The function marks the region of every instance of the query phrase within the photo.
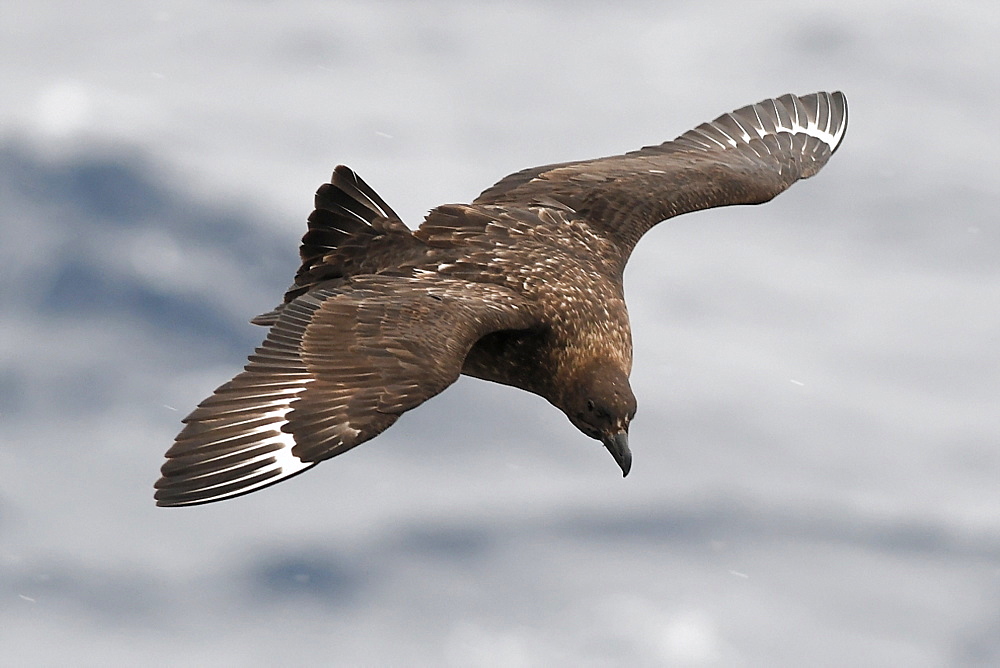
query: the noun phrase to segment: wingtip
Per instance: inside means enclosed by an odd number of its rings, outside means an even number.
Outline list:
[[[259,476],[252,483],[242,483],[234,485],[184,490],[185,481],[172,480],[167,477],[161,477],[154,485],[155,490],[154,497],[156,507],[185,507],[203,505],[240,497],[267,488],[296,476],[316,466],[319,462],[309,462],[296,469],[284,469],[277,473],[272,472]]]
[[[686,149],[715,151],[750,146],[754,152],[768,154],[773,150],[756,142],[778,134],[805,135],[826,146],[830,152],[820,159],[816,170],[807,170],[801,177],[811,176],[839,147],[845,135],[847,123],[847,97],[840,91],[829,93],[820,91],[804,95],[786,94],[740,108],[696,127],[681,135],[671,143]]]
[[[839,129],[837,135],[837,140],[831,151],[831,155],[837,151],[841,144],[846,133],[849,118],[848,103],[846,95],[840,91],[835,91],[829,94],[833,101],[837,103],[839,114],[841,120]]]
[[[339,176],[344,178],[356,176],[353,170],[349,166],[342,164],[338,164],[334,169],[332,175],[332,180],[337,178]]]

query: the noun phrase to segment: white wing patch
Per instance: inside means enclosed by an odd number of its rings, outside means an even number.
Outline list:
[[[775,125],[775,132],[787,132],[791,134],[805,134],[816,138],[826,143],[833,151],[838,146],[846,130],[846,103],[841,93],[821,93],[814,96],[816,104],[815,113],[805,106],[802,99],[789,96],[783,98],[766,100],[749,108],[756,114],[759,125],[754,128],[761,138],[770,132],[767,116],[773,115],[778,121]],[[843,112],[842,117],[838,117],[835,106],[838,101]],[[787,119],[784,112],[788,113]]]
[[[706,150],[726,149],[777,134],[805,135],[816,138],[826,144],[832,152],[838,147],[846,131],[847,121],[846,99],[841,92],[829,93],[822,92],[802,97],[788,95],[763,101],[723,115],[711,122],[703,124],[678,137]]]
[[[302,461],[291,452],[296,443],[291,435],[280,431],[280,427],[285,424],[284,415],[289,410],[287,406],[260,416],[274,421],[270,423],[255,427],[245,434],[250,436],[259,434],[263,436],[244,452],[219,457],[205,461],[217,464],[218,468],[199,476],[193,476],[189,479],[194,482],[209,476],[224,476],[226,480],[200,489],[201,495],[196,503],[214,501],[251,491],[304,470],[313,465]],[[239,487],[238,492],[227,491],[234,485]],[[272,450],[273,446],[277,446],[278,450]],[[253,454],[255,450],[261,454]]]
[[[179,506],[201,504],[244,494],[272,484],[308,469],[317,463],[301,461],[292,451],[296,444],[292,435],[282,431],[292,402],[311,380],[308,376],[270,388],[266,383],[239,383],[240,379],[251,379],[245,374],[220,389],[189,416],[185,430],[178,436],[175,453],[164,466],[164,477],[158,485],[157,499],[160,506]]]

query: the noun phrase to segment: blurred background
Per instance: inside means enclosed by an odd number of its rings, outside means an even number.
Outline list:
[[[994,665],[1000,663],[1000,280],[999,8],[980,2],[695,2],[15,2],[0,17],[0,643],[7,665],[266,665],[631,666]],[[607,155],[661,142],[730,110],[774,95],[839,89],[848,94],[851,116],[845,143],[823,171],[765,206],[721,209],[684,216],[656,228],[640,244],[625,275],[635,340],[633,471],[624,481],[611,457],[541,398],[466,378],[375,440],[277,487],[220,504],[184,509],[154,508],[152,483],[185,413],[240,368],[265,332],[247,321],[278,303],[297,266],[297,246],[317,187],[339,162],[352,166],[415,228],[435,204],[469,201],[502,176],[528,166]]]

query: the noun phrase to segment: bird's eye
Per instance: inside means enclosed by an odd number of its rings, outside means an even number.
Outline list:
[[[589,411],[593,411],[595,406],[593,401],[588,399],[587,404],[587,410]]]

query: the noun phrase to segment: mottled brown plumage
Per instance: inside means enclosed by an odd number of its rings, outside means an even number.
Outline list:
[[[844,95],[819,93],[802,97],[787,95],[727,114],[666,143],[619,156],[528,169],[506,177],[467,205],[444,205],[431,210],[421,227],[412,233],[378,195],[345,166],[337,167],[330,183],[320,187],[301,249],[301,266],[281,305],[253,321],[271,329],[243,372],[224,385],[190,414],[168,455],[155,493],[159,506],[191,505],[229,498],[275,483],[377,436],[405,412],[445,389],[463,373],[537,393],[562,410],[579,430],[604,443],[627,476],[632,461],[626,436],[637,405],[628,381],[632,362],[631,338],[622,284],[623,269],[638,239],[656,223],[679,214],[712,207],[766,202],[798,180],[815,174],[836,150],[846,130],[847,110]]]

